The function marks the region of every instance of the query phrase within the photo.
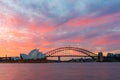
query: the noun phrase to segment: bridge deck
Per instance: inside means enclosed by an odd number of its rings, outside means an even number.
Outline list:
[[[73,55],[60,55],[58,56],[45,56],[48,57],[91,57],[89,56],[81,56],[77,55],[79,56]],[[93,57],[99,57],[97,56],[90,56]]]

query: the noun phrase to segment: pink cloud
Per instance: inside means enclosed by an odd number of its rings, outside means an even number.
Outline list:
[[[120,20],[119,17],[120,17],[120,13],[112,13],[114,14],[110,14],[98,17],[82,17],[78,18],[80,17],[72,19],[67,22],[61,25],[64,27],[64,26],[71,27],[69,26],[76,27],[84,28],[89,27],[94,27],[109,23],[113,22],[118,21]]]
[[[119,34],[110,34],[108,35],[107,35],[100,37],[93,42],[94,45],[106,45],[115,44],[119,44],[120,38],[119,39]],[[109,47],[109,46],[108,45],[108,47]]]

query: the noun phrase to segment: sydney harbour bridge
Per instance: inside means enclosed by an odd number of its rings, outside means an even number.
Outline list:
[[[98,54],[96,54],[88,50],[82,48],[76,47],[59,47],[61,48],[57,48],[49,51],[45,53],[40,53],[38,49],[35,49],[31,51],[28,55],[24,54],[21,54],[19,58],[18,56],[18,59],[14,60],[12,57],[1,57],[0,60],[4,60],[5,58],[6,62],[47,62],[51,61],[49,62],[53,61],[53,62],[55,61],[60,62],[64,61],[60,58],[66,59],[67,58],[72,58],[71,60],[67,60],[70,62],[72,59],[72,61],[76,60],[80,60],[77,62],[81,62],[81,60],[85,60],[98,61],[102,62],[104,57],[100,51]],[[52,60],[47,58],[52,58],[56,59],[57,57],[57,60]]]
[[[76,47],[59,47],[61,48],[57,48],[49,51],[44,54],[46,54],[46,58],[53,57],[58,57],[58,61],[61,61],[61,57],[89,57],[93,59],[94,60],[96,60],[98,56],[98,55],[88,50]],[[85,54],[83,55],[80,54]]]

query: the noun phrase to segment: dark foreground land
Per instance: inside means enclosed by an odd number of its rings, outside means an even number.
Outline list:
[[[103,59],[101,61],[96,59],[97,60],[89,59],[85,59],[81,58],[77,59],[73,59],[65,61],[51,60],[47,60],[46,58],[42,59],[30,59],[22,60],[24,59],[14,60],[10,58],[3,58],[5,59],[0,58],[0,63],[51,63],[64,62],[77,62],[81,63],[82,61],[82,63],[87,62],[120,62],[120,57],[103,57]]]

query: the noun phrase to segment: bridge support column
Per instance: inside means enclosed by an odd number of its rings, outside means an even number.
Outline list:
[[[104,53],[100,52],[98,54],[98,62],[103,62],[103,54]]]
[[[61,62],[61,58],[62,57],[58,56],[58,62]]]

